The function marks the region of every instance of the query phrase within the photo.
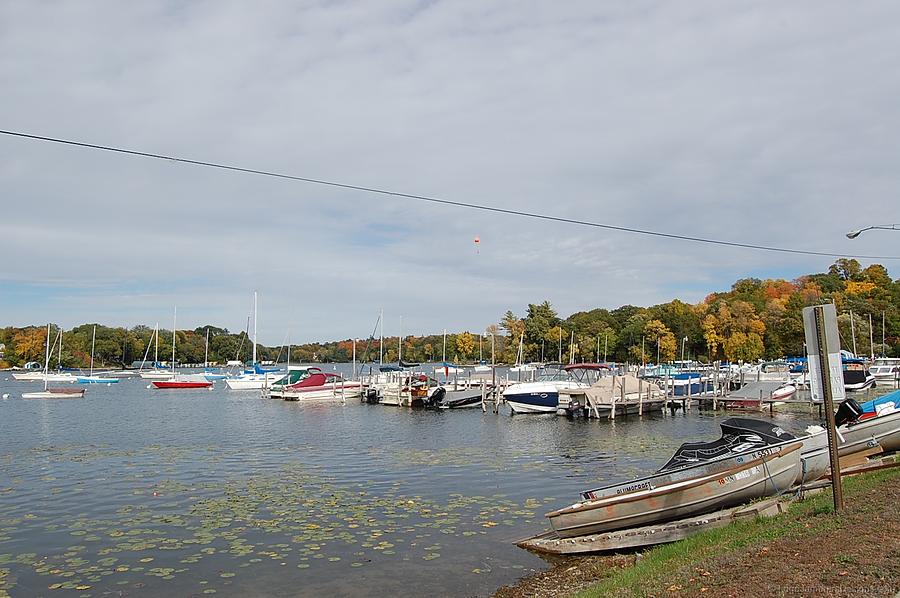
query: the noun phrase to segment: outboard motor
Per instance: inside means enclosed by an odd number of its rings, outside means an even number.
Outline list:
[[[379,403],[380,399],[378,395],[378,391],[374,388],[368,388],[365,392],[364,398],[366,403],[371,404],[375,404]]]
[[[841,403],[835,414],[835,425],[838,426],[854,422],[862,416],[863,410],[857,402],[853,398],[848,398]]]
[[[440,406],[443,400],[446,395],[446,389],[441,386],[434,388],[427,398],[427,406],[435,407]]]

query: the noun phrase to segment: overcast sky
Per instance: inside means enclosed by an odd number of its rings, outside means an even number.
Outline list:
[[[900,222],[900,3],[892,1],[724,2],[495,1],[177,2],[0,2],[0,128],[630,227],[827,252],[900,256],[900,233],[870,231],[852,242],[843,236],[851,227]],[[256,289],[260,292],[260,341],[279,345],[289,329],[292,342],[368,336],[384,307],[387,333],[417,334],[484,328],[510,309],[521,314],[528,303],[550,300],[562,315],[589,308],[652,304],[677,298],[693,303],[745,276],[791,278],[826,269],[834,259],[739,250],[418,203],[413,201],[0,136],[0,326],[39,323],[169,324],[176,304],[181,328],[211,323],[242,330]],[[895,276],[898,262],[883,262]]]

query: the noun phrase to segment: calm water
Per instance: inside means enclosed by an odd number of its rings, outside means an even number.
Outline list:
[[[361,404],[300,404],[260,398],[258,393],[228,391],[220,381],[215,390],[164,391],[147,389],[145,380],[124,380],[117,385],[89,387],[83,400],[22,400],[20,394],[38,385],[10,380],[0,372],[0,392],[12,395],[0,403],[0,587],[13,595],[96,596],[218,595],[223,596],[304,596],[402,593],[411,596],[483,596],[546,564],[541,559],[512,545],[510,541],[545,529],[545,512],[570,503],[587,487],[653,471],[685,440],[717,437],[719,415],[684,414],[611,422],[572,420],[561,417],[482,414],[480,410],[419,411]],[[786,427],[798,429],[815,420],[812,412],[776,416]]]

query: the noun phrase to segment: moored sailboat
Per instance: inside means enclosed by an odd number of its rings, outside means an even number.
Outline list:
[[[96,324],[93,328],[91,349],[90,368],[88,376],[78,376],[76,379],[79,384],[111,384],[120,382],[118,378],[106,377],[98,375],[96,377],[93,372],[96,335]]]
[[[50,325],[49,323],[47,329],[45,362],[43,379],[44,385],[43,391],[22,393],[22,399],[48,399],[71,398],[79,398],[83,397],[85,393],[84,389],[62,388],[48,388],[49,375],[48,375],[50,351]]]
[[[152,385],[158,389],[187,389],[208,388],[214,384],[202,375],[181,375],[177,374],[175,369],[176,357],[175,351],[176,339],[176,333],[177,307],[173,319],[172,361],[172,370],[169,378],[165,380],[153,380]]]

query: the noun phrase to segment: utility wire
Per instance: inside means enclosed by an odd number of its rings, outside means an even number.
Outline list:
[[[900,260],[900,256],[851,255],[839,253],[796,249],[713,239],[627,227],[492,206],[400,192],[376,188],[231,165],[96,144],[0,129],[0,134],[10,136],[135,156],[163,160],[192,165],[283,179],[395,197],[436,204],[562,223],[707,244],[782,253],[803,255],[881,260]]]

